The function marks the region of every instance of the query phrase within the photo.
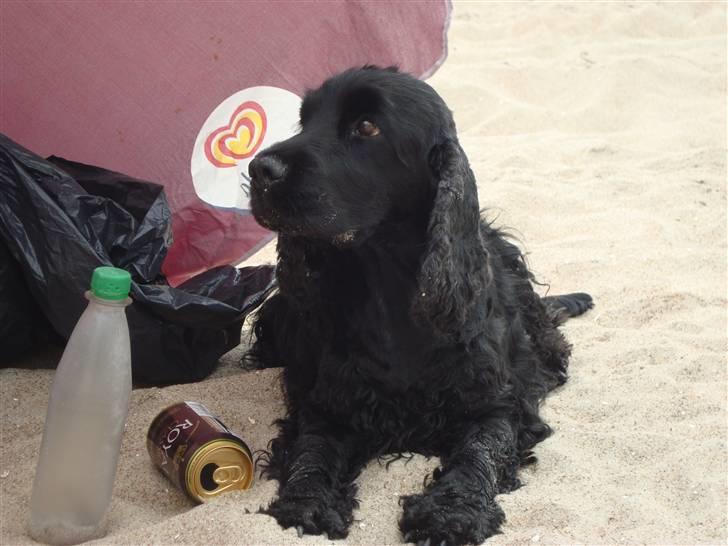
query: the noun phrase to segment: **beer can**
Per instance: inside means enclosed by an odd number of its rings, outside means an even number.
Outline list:
[[[247,445],[201,403],[185,401],[171,406],[163,410],[151,423],[147,436],[147,449],[154,464],[179,488],[195,501],[202,502],[231,490],[246,490],[252,485],[254,469],[251,453]]]

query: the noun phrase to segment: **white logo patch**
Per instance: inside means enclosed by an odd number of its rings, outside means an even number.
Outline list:
[[[268,86],[258,86],[241,90],[226,99],[214,109],[203,125],[196,139],[191,158],[191,173],[196,194],[205,202],[216,207],[249,210],[249,197],[245,186],[249,186],[248,165],[258,151],[292,136],[297,130],[301,100],[297,95],[284,89]]]

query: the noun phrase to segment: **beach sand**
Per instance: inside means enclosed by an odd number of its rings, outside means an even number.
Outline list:
[[[555,293],[582,290],[594,295],[596,309],[564,326],[574,346],[569,382],[547,399],[542,413],[556,433],[536,448],[539,463],[522,471],[525,487],[498,498],[508,517],[502,532],[488,544],[725,544],[727,540],[726,361],[726,3],[456,3],[449,35],[449,59],[430,81],[454,111],[462,142],[478,179],[480,202],[501,225],[513,227],[536,274]],[[105,544],[332,544],[324,537],[298,537],[256,510],[275,496],[275,483],[259,480],[250,491],[233,493],[196,507],[154,469],[145,449],[146,428],[160,409],[179,400],[200,400],[256,449],[262,449],[276,432],[270,423],[284,412],[276,371],[246,372],[238,366],[245,344],[224,357],[214,376],[197,384],[134,390],[120,461]],[[52,370],[0,369],[0,544],[24,544],[30,495]],[[417,456],[407,464],[398,461],[388,469],[372,462],[359,478],[361,506],[345,544],[398,544],[398,496],[417,491],[437,462]],[[269,245],[249,263],[274,261],[274,245]],[[33,357],[42,364],[59,356],[52,353]]]

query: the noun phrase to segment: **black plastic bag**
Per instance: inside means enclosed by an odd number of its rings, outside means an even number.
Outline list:
[[[220,356],[239,344],[241,325],[246,315],[257,307],[275,286],[273,265],[238,269],[226,265],[203,273],[174,288],[167,285],[159,272],[171,239],[170,213],[162,186],[98,168],[56,158],[42,159],[0,134],[0,247],[0,310],[0,320],[12,322],[0,328],[0,351],[16,354],[38,337],[26,327],[42,328],[38,310],[64,339],[68,338],[87,303],[84,297],[94,268],[101,265],[121,267],[132,273],[132,303],[127,310],[131,338],[133,378],[138,383],[159,385],[200,380],[210,374]]]
[[[0,238],[0,348],[0,365],[12,363],[33,348],[59,342],[61,338],[55,333],[30,294],[20,267],[11,255],[4,242]]]

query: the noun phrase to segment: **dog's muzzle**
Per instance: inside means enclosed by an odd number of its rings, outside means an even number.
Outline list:
[[[249,165],[251,209],[257,222],[265,228],[278,231],[280,227],[280,213],[278,209],[276,195],[281,192],[270,191],[283,181],[289,169],[277,156],[264,154],[258,156],[251,161]]]

